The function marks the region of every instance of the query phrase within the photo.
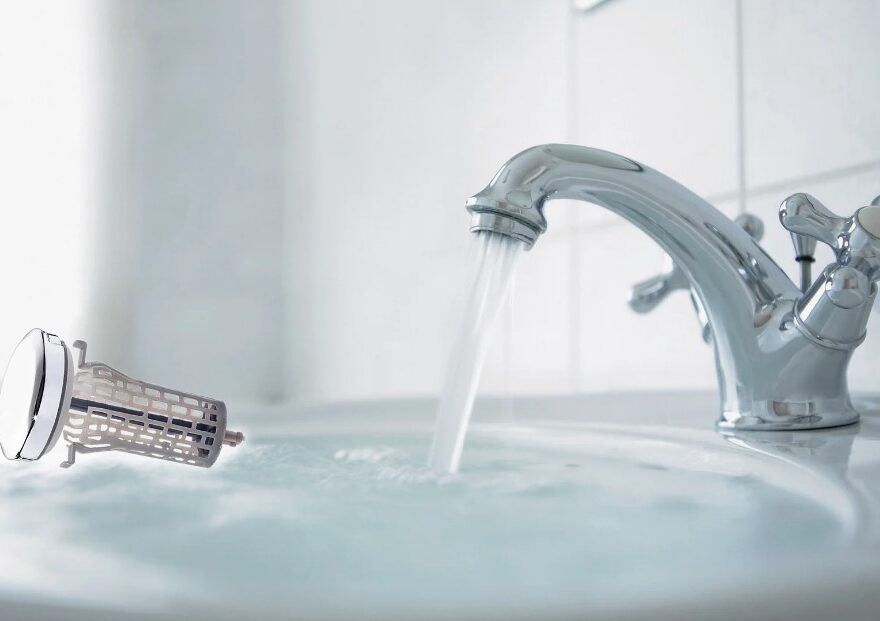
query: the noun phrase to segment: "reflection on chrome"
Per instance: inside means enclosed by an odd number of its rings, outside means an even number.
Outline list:
[[[501,168],[486,188],[466,201],[472,216],[471,231],[493,231],[521,240],[530,248],[546,229],[545,206],[552,199],[575,199],[598,205],[619,214],[647,233],[669,254],[694,294],[697,311],[703,314],[714,345],[721,404],[720,427],[733,429],[794,430],[833,427],[857,422],[859,415],[851,403],[845,374],[853,350],[862,342],[880,274],[880,206],[868,206],[847,218],[836,216],[808,194],[794,194],[780,205],[780,221],[791,233],[831,245],[837,257],[803,293],[754,239],[754,222],[741,227],[695,194],[664,175],[626,157],[587,147],[554,144],[532,147],[516,155]],[[608,257],[608,264],[592,266],[596,270],[613,270],[616,257]]]

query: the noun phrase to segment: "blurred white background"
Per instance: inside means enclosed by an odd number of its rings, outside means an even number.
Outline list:
[[[26,330],[36,326],[90,342],[91,355],[138,377],[238,402],[309,402],[437,394],[456,323],[453,301],[470,278],[464,261],[470,238],[463,200],[486,184],[499,165],[519,150],[543,142],[575,142],[623,153],[671,175],[732,216],[744,207],[766,221],[765,247],[795,276],[790,240],[775,218],[776,205],[792,191],[810,191],[838,213],[848,214],[880,194],[879,37],[880,3],[870,0],[612,0],[587,13],[572,10],[572,0],[300,0],[293,2],[104,0],[0,2],[0,254],[4,267],[4,303],[0,311],[0,358],[7,354]],[[676,294],[648,316],[633,315],[625,304],[630,285],[660,270],[662,253],[647,237],[623,220],[590,205],[554,203],[547,209],[551,229],[521,261],[513,299],[495,339],[482,390],[497,393],[547,393],[715,386],[714,364],[684,293]],[[880,377],[872,360],[880,349],[880,321],[872,318],[867,342],[856,354],[850,376],[854,389],[877,389]]]

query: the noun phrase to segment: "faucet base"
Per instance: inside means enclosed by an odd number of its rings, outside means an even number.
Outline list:
[[[848,425],[859,422],[860,414],[852,406],[849,398],[843,398],[800,402],[780,401],[770,401],[754,402],[751,413],[745,414],[738,411],[724,411],[717,425],[720,429],[760,431],[801,430],[829,428]]]

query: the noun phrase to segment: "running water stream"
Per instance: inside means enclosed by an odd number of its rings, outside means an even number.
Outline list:
[[[523,248],[522,242],[501,234],[480,231],[475,241],[478,245],[474,281],[466,303],[457,339],[451,353],[445,386],[438,406],[436,426],[429,457],[429,467],[439,474],[450,474],[458,470],[476,392],[493,326],[509,290],[517,257]]]

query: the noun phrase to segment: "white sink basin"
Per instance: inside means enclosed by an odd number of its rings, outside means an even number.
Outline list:
[[[715,398],[705,394],[640,394],[479,402],[459,476],[438,480],[422,468],[430,440],[434,404],[427,402],[378,403],[236,416],[249,436],[243,447],[226,450],[215,468],[202,470],[123,456],[85,455],[71,471],[59,470],[51,457],[38,464],[11,464],[0,473],[0,541],[7,559],[0,574],[1,617],[10,619],[243,618],[257,619],[500,618],[680,619],[685,618],[876,619],[880,605],[880,421],[869,413],[861,425],[829,431],[722,435],[714,429]]]

